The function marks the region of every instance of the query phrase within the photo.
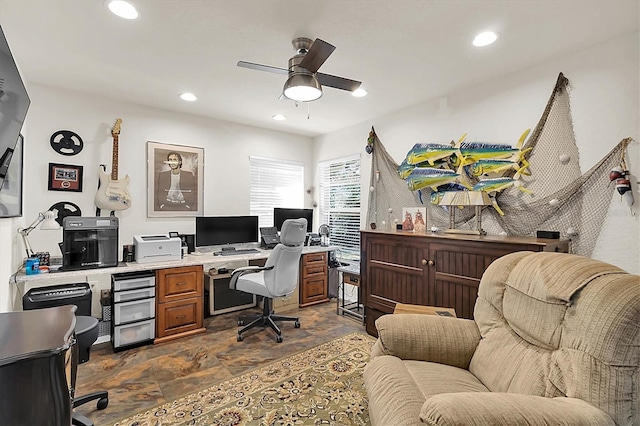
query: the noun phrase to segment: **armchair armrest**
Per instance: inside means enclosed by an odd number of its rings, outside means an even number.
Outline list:
[[[561,424],[588,426],[596,426],[615,425],[613,419],[603,411],[581,399],[564,397],[549,398],[538,396],[509,393],[479,392],[462,392],[435,395],[427,399],[422,407],[420,417],[423,422],[430,425],[446,426],[461,425],[491,425],[496,426],[505,425],[526,425],[537,426]]]
[[[273,269],[273,266],[266,267],[254,266],[248,266],[244,267],[240,267],[235,269],[232,273],[229,288],[236,289],[236,285],[238,278],[245,274],[252,273],[256,273],[261,271]]]
[[[407,314],[394,314],[381,316],[376,321],[379,339],[372,351],[371,357],[382,355],[392,355],[404,360],[415,360],[441,363],[461,368],[468,369],[470,361],[480,340],[480,333],[475,322],[471,320],[431,315]]]

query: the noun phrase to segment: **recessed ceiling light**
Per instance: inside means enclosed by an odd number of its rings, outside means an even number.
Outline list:
[[[276,114],[272,116],[272,120],[273,119],[277,121],[281,121],[286,120],[287,117],[281,114]]]
[[[106,4],[111,12],[120,17],[129,20],[138,18],[139,15],[135,7],[130,3],[126,1],[120,0],[111,0]]]
[[[363,97],[367,95],[368,93],[365,89],[359,88],[352,92],[352,96],[357,97]]]
[[[491,44],[497,40],[498,36],[496,33],[492,32],[484,32],[479,34],[475,37],[473,41],[473,45],[477,47],[481,47],[486,46]]]
[[[190,102],[198,100],[197,99],[197,98],[194,94],[190,93],[184,93],[180,95],[180,98],[185,101],[190,101]]]

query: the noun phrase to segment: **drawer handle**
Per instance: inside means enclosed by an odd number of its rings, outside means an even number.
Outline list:
[[[358,281],[358,279],[354,277],[349,277],[349,281],[352,282],[357,283]]]
[[[185,281],[176,283],[177,286],[182,286],[187,285],[187,282],[183,282]]]
[[[175,317],[177,318],[175,319],[182,319],[186,318],[186,315],[180,315]]]

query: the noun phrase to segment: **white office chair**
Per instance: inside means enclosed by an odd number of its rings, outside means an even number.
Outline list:
[[[289,296],[295,289],[297,285],[300,259],[306,234],[307,222],[303,217],[299,219],[287,219],[282,226],[280,240],[268,258],[264,267],[251,266],[238,268],[233,272],[230,283],[230,288],[264,297],[263,314],[247,320],[252,321],[238,331],[237,341],[243,341],[242,334],[248,330],[259,325],[269,326],[277,333],[276,340],[279,344],[283,340],[280,328],[276,325],[275,321],[294,321],[295,329],[300,327],[299,318],[275,315],[272,309],[272,299]],[[238,326],[244,326],[245,320],[238,320]]]

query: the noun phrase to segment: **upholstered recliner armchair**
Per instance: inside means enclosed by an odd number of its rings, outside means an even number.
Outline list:
[[[494,261],[482,277],[472,320],[426,315],[385,315],[376,321],[379,338],[372,351],[372,358],[364,373],[372,425],[393,426],[418,425],[640,425],[640,277],[603,262],[570,254],[517,252]]]

